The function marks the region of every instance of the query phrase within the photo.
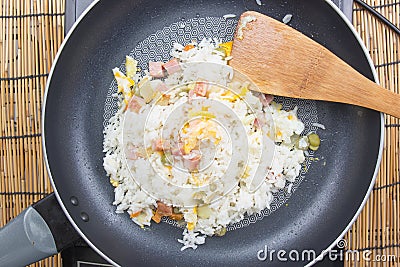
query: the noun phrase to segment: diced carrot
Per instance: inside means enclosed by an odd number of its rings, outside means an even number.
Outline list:
[[[130,213],[130,218],[134,218],[138,216],[142,211],[141,209],[137,211],[131,214]]]
[[[189,51],[191,49],[195,48],[195,46],[191,44],[189,44],[185,46],[183,50],[185,51]]]
[[[179,221],[183,219],[183,214],[179,213],[174,213],[168,217],[171,218],[173,220]]]
[[[155,213],[152,217],[152,220],[157,223],[160,223],[162,218],[162,217],[159,213]]]

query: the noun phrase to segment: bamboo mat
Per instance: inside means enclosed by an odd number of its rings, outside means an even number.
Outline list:
[[[41,105],[47,77],[54,57],[63,39],[64,23],[64,0],[1,0],[0,13],[0,79],[1,83],[0,98],[1,105],[0,116],[1,131],[0,136],[0,155],[2,164],[0,166],[0,227],[4,225],[28,206],[52,191],[43,161],[41,146]],[[397,255],[397,262],[367,262],[360,258],[360,262],[350,259],[346,260],[345,266],[399,266],[400,248],[399,204],[400,199],[399,154],[399,121],[389,116],[385,116],[386,129],[384,154],[379,175],[373,192],[366,206],[358,219],[346,236],[348,250],[371,251],[370,259],[380,255]],[[378,73],[381,84],[388,89],[399,93],[400,62],[399,47],[399,37],[359,6],[354,5],[354,24],[370,52]],[[371,5],[399,27],[400,21],[400,3],[393,0],[365,0]],[[31,266],[61,266],[60,256],[54,256]]]
[[[63,39],[64,15],[64,1],[54,0],[1,0],[0,23],[0,77],[1,81],[0,98],[1,103],[0,118],[1,129],[0,138],[1,145],[0,154],[1,159],[0,174],[0,227],[17,215],[28,206],[52,191],[43,160],[41,137],[41,106],[47,77],[51,67],[53,59]],[[61,266],[61,259],[58,255],[31,266]]]
[[[349,254],[345,266],[400,266],[400,203],[399,148],[399,120],[390,116],[385,115],[385,141],[382,162],[374,189],[367,203],[358,219],[345,237],[348,244],[347,249],[360,251],[359,262]],[[360,6],[355,4],[353,15],[354,26],[359,33],[369,51],[376,68],[381,85],[394,92],[399,93],[400,61],[400,37]],[[366,2],[373,7],[398,27],[400,26],[400,2],[393,0],[367,0]],[[364,260],[363,252],[366,258],[371,258],[369,262]],[[396,259],[390,256],[394,255]]]

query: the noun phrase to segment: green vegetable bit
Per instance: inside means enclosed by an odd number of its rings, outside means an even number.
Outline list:
[[[210,207],[207,205],[203,205],[205,206],[199,206],[197,209],[197,213],[199,218],[206,219],[210,218],[212,212]]]
[[[308,140],[310,145],[309,147],[310,149],[315,151],[319,148],[320,144],[320,137],[315,133],[313,133],[308,135]]]
[[[226,227],[222,227],[222,228],[217,230],[215,233],[216,236],[223,236],[225,235],[227,231]]]
[[[171,166],[171,164],[169,160],[169,159],[166,154],[162,154],[161,159],[161,163],[165,166]]]
[[[223,47],[217,47],[219,48],[215,48],[215,50],[220,52],[223,53],[223,58],[225,58],[227,56],[226,51]]]

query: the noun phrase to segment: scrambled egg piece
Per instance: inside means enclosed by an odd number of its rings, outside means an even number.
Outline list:
[[[131,79],[134,79],[135,76],[137,71],[137,66],[138,62],[133,58],[129,56],[126,56],[126,64],[125,62],[126,68],[126,76]]]
[[[111,178],[110,179],[110,183],[115,187],[117,187],[119,184],[119,182]]]

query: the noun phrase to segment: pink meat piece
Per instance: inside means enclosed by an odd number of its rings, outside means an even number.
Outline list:
[[[264,94],[268,104],[269,104],[274,100],[274,96],[269,94]]]
[[[193,99],[195,95],[194,90],[195,89],[193,89],[189,91],[188,94],[188,103],[192,103],[191,102]]]
[[[182,155],[180,149],[178,148],[174,148],[171,150],[171,154],[174,156],[181,156]]]
[[[156,140],[152,140],[152,149],[153,151],[157,151],[161,152],[162,151],[169,150],[170,148],[170,143],[168,141],[161,139],[154,139]]]
[[[136,151],[132,150],[128,150],[127,149],[126,154],[127,159],[131,160],[135,160],[138,159],[138,153],[137,155]]]
[[[145,104],[146,104],[143,98],[137,96],[133,96],[131,100],[129,101],[128,105],[128,109],[133,112],[138,113]]]
[[[160,82],[156,89],[156,90],[160,92],[165,92],[169,90],[169,89],[165,83],[164,82]]]
[[[181,142],[178,143],[173,145],[171,145],[171,154],[176,157],[179,157],[183,155],[184,154],[183,143]]]
[[[155,78],[162,78],[164,77],[163,66],[164,63],[162,62],[154,62],[150,61],[149,64],[149,72],[150,76],[154,77]]]
[[[193,90],[196,95],[201,96],[206,96],[208,87],[208,84],[203,82],[196,82],[196,84]]]
[[[177,72],[181,70],[181,68],[179,62],[177,58],[172,58],[172,59],[163,65],[164,69],[167,71],[168,75],[170,75]]]
[[[173,210],[172,206],[169,206],[165,204],[160,201],[157,201],[157,206],[156,213],[157,213],[162,216],[168,216],[172,215],[173,211]]]
[[[201,156],[201,155],[192,152],[188,155],[183,156],[184,164],[185,167],[190,171],[198,170],[199,164],[200,164]]]
[[[132,160],[136,160],[140,156],[138,152],[137,147],[130,143],[128,143],[125,151],[127,159]]]
[[[254,125],[256,128],[260,128],[265,125],[267,124],[266,118],[265,117],[263,113],[262,112],[258,112],[256,117],[254,121]]]
[[[273,101],[274,97],[273,95],[272,95],[260,93],[258,96],[258,97],[260,100],[264,108],[265,107],[267,106]]]

